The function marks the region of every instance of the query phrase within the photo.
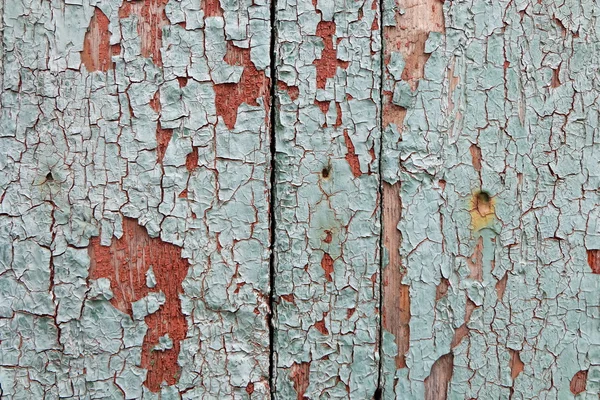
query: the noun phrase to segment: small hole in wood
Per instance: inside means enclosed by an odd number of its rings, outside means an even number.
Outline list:
[[[330,176],[331,168],[330,166],[325,166],[321,172],[322,177],[327,179]]]
[[[51,172],[49,172],[46,176],[46,181],[52,181],[54,180],[53,176]]]
[[[475,196],[475,208],[481,216],[485,216],[491,213],[491,199],[490,194],[484,191],[479,191]]]

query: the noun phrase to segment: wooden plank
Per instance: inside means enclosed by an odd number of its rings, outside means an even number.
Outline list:
[[[384,83],[382,156],[384,245],[391,255],[383,276],[382,397],[420,399],[572,398],[576,394],[597,397],[598,354],[589,350],[600,343],[597,290],[600,286],[596,253],[600,247],[598,219],[598,170],[598,116],[596,79],[582,66],[598,63],[596,24],[580,13],[580,2],[448,2],[444,1],[383,1],[385,77]]]
[[[34,2],[14,0],[3,10],[4,36],[0,166],[0,381],[2,398],[189,398],[270,398],[269,363],[270,131],[269,120],[270,2],[252,1],[83,0]]]
[[[277,1],[276,24],[276,138],[275,227],[274,326],[275,398],[371,398],[378,385],[379,257],[380,226],[378,161],[380,134],[379,120],[380,44],[378,5],[377,1]]]
[[[384,398],[392,398],[400,394],[393,391],[397,380],[395,370],[407,371],[406,355],[409,351],[411,308],[410,286],[403,282],[406,274],[406,263],[401,254],[402,235],[398,227],[402,217],[402,211],[399,150],[407,109],[407,105],[401,95],[404,91],[409,94],[415,91],[424,75],[424,67],[430,55],[425,52],[425,44],[431,32],[443,32],[445,27],[441,3],[437,0],[420,1],[416,0],[402,1],[401,10],[398,2],[383,2],[383,55],[384,59],[382,109],[382,128],[385,133],[382,140],[383,178],[382,183],[383,243],[386,255],[382,276],[382,338],[383,342],[382,391]]]

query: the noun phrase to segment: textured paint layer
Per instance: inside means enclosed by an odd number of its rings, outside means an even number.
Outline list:
[[[80,0],[34,2],[14,0],[3,14],[3,72],[0,141],[0,381],[2,398],[160,399],[243,398],[269,398],[269,242],[270,164],[269,89],[270,4],[266,1]]]
[[[160,390],[160,385],[164,380],[170,385],[175,384],[180,374],[177,362],[181,342],[186,336],[187,324],[179,299],[179,294],[183,292],[181,285],[188,271],[188,261],[181,258],[181,248],[156,238],[150,238],[144,229],[133,219],[125,218],[123,222],[123,233],[120,239],[112,241],[111,245],[107,247],[101,245],[98,237],[91,239],[89,253],[91,262],[89,274],[89,279],[109,278],[110,288],[114,296],[110,301],[116,308],[136,319],[143,318],[148,328],[142,347],[141,367],[148,370],[145,385],[154,392]],[[168,337],[173,343],[171,348],[159,350],[155,348],[161,337]],[[153,307],[159,306],[158,310],[152,313]]]
[[[399,2],[383,1],[385,79],[384,84],[382,155],[384,243],[390,254],[383,282],[382,398],[389,399],[509,399],[547,399],[594,398],[598,397],[600,301],[599,254],[600,245],[599,198],[598,78],[589,66],[598,64],[598,31],[594,15],[598,8],[592,1],[429,1]],[[404,332],[406,318],[402,317],[402,284],[410,290],[409,335]]]
[[[373,397],[378,384],[379,266],[379,176],[378,172],[380,93],[380,40],[378,3],[372,0],[332,1],[277,1],[275,54],[276,60],[276,94],[275,217],[274,336],[275,398],[286,399],[348,398],[364,399]]]

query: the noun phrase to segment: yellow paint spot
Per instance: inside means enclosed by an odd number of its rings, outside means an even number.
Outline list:
[[[470,203],[471,227],[475,232],[491,225],[495,218],[495,201],[486,191],[480,191],[473,194]]]

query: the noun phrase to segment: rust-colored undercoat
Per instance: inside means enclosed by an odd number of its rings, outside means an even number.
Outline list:
[[[192,172],[198,165],[199,156],[198,147],[194,146],[191,151],[186,157],[186,169],[190,172]]]
[[[383,182],[383,215],[384,219],[383,230],[383,244],[387,248],[389,256],[389,263],[383,271],[383,277],[384,295],[382,301],[383,308],[382,319],[382,327],[394,335],[398,351],[395,359],[397,368],[403,368],[407,367],[405,356],[409,349],[410,337],[410,287],[402,283],[404,272],[399,251],[401,239],[401,235],[397,228],[401,215],[401,200],[398,194],[400,189],[400,182],[393,185]]]
[[[476,144],[472,144],[470,147],[470,151],[472,158],[472,164],[476,171],[481,171],[482,164],[482,155],[481,150]]]
[[[295,298],[293,294],[294,293],[289,293],[291,294],[284,295],[280,295],[281,298],[286,301],[291,303],[295,304]]]
[[[162,58],[160,50],[162,45],[162,28],[169,24],[165,11],[165,6],[169,0],[136,0],[134,1],[124,1],[118,13],[120,19],[127,18],[134,15],[138,18],[137,28],[141,43],[141,52],[143,57],[152,57],[153,63],[158,66],[162,66]]]
[[[450,285],[450,284],[449,280],[445,278],[441,278],[440,282],[436,287],[436,302],[443,298],[447,293],[449,289]]]
[[[149,104],[150,106],[155,112],[160,113],[161,109],[160,98],[160,94],[158,90],[157,90],[154,95]]]
[[[173,129],[163,129],[158,121],[156,130],[157,148],[157,162],[161,164],[165,154],[169,143],[172,137],[173,133]]]
[[[582,393],[586,390],[587,382],[588,370],[583,370],[576,373],[571,380],[570,385],[570,391],[576,395]]]
[[[110,38],[111,34],[108,28],[110,22],[108,18],[100,9],[96,7],[88,28],[84,38],[83,50],[81,53],[81,60],[88,72],[97,71],[107,71],[113,68],[113,63],[111,58],[113,54],[113,49],[110,45]]]
[[[348,134],[347,130],[344,130],[344,135],[345,143],[347,148],[347,152],[345,158],[349,165],[353,175],[356,179],[362,175],[360,168],[360,165],[358,156],[355,152],[355,148],[353,143],[351,139]]]
[[[201,0],[201,7],[204,12],[205,17],[214,17],[223,16],[223,11],[220,5],[220,0]]]
[[[517,378],[519,374],[523,371],[524,367],[524,364],[520,358],[520,356],[519,351],[508,349],[511,358],[509,364],[511,371],[511,377],[513,380]]]
[[[278,88],[283,91],[286,91],[290,97],[291,100],[297,100],[297,99],[299,95],[299,88],[296,86],[290,86],[285,83],[286,82],[280,81],[278,83]]]
[[[325,322],[325,318],[327,315],[327,313],[323,313],[323,319],[316,322],[315,322],[314,326],[320,333],[324,335],[328,335],[330,333],[329,332],[326,327]]]
[[[297,394],[296,400],[304,400],[305,396],[304,395],[309,384],[310,362],[305,362],[303,363],[295,363],[291,365],[290,379],[292,380],[293,386]]]
[[[314,103],[316,105],[320,108],[323,114],[327,114],[328,111],[330,106],[330,101],[321,101],[315,100]]]
[[[226,83],[214,85],[215,95],[215,103],[217,115],[222,117],[225,124],[229,129],[233,129],[237,118],[237,111],[239,106],[243,103],[253,106],[258,106],[257,98],[262,97],[267,110],[266,114],[268,119],[269,95],[269,85],[270,81],[263,71],[257,70],[250,58],[250,49],[245,49],[234,46],[231,42],[227,42],[227,54],[224,59],[227,64],[232,65],[243,66],[244,70],[238,83]]]
[[[153,292],[163,291],[166,301],[157,312],[144,317],[148,328],[142,347],[141,366],[148,370],[145,384],[152,392],[160,391],[160,385],[164,380],[170,385],[177,383],[179,372],[177,361],[181,341],[186,337],[187,323],[181,309],[179,294],[182,290],[181,285],[187,273],[189,263],[181,257],[181,247],[164,242],[157,238],[150,238],[144,228],[138,225],[135,219],[123,218],[123,236],[119,239],[113,239],[110,246],[102,246],[98,237],[92,239],[88,248],[91,262],[89,279],[109,278],[111,282],[111,289],[114,295],[111,303],[118,309],[132,316],[132,303]],[[173,340],[173,348],[165,351],[152,351],[153,347],[159,343],[159,338],[167,334]],[[151,265],[156,279],[156,287],[151,289],[146,286],[146,273]]]
[[[332,21],[321,21],[317,26],[316,35],[322,38],[324,46],[320,58],[313,61],[313,64],[316,68],[316,81],[318,89],[325,89],[326,83],[328,78],[332,78],[336,75],[337,67],[344,69],[348,68],[348,62],[337,59],[337,52],[333,45],[333,39],[336,29],[335,23]]]
[[[595,250],[587,250],[587,256],[588,264],[594,274],[600,274],[600,250],[599,250],[593,249]]]
[[[324,254],[321,261],[321,266],[323,269],[325,273],[325,277],[330,283],[332,280],[332,276],[334,269],[334,265],[333,267],[334,262],[330,255],[328,253],[324,253]]]

